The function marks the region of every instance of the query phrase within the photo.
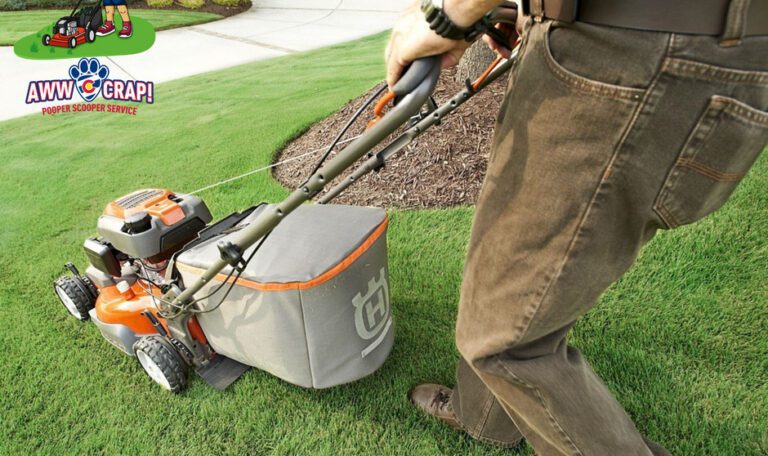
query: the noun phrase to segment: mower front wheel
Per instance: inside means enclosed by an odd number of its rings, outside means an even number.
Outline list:
[[[45,34],[42,38],[42,41],[43,45],[48,46],[50,45],[51,37],[49,34]]]
[[[166,338],[158,335],[143,336],[132,346],[140,364],[151,379],[165,389],[173,393],[179,393],[187,387],[187,366],[178,352]]]
[[[77,46],[77,42],[76,38],[73,37],[72,39],[71,37],[68,43],[70,48],[74,48]]]
[[[81,321],[85,321],[89,319],[88,311],[94,308],[96,294],[91,292],[92,283],[88,280],[87,284],[84,280],[74,277],[68,276],[64,276],[55,281],[54,286],[54,290],[60,301],[70,313],[74,317]]]

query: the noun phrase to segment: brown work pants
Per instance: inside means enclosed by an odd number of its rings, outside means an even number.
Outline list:
[[[567,25],[545,21],[528,23],[519,63],[513,72],[499,117],[488,171],[476,209],[458,315],[456,341],[462,357],[452,403],[460,420],[471,436],[502,445],[514,445],[524,437],[540,455],[631,455],[668,454],[663,448],[643,438],[628,415],[579,352],[566,341],[567,332],[595,303],[600,295],[633,264],[640,248],[660,229],[671,229],[697,220],[716,210],[725,202],[768,143],[768,37],[749,37],[725,47],[720,38],[639,31],[575,23]]]

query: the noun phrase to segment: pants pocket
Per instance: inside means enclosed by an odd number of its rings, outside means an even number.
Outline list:
[[[768,113],[758,110],[732,98],[715,95],[710,100],[708,107],[698,121],[667,177],[654,205],[654,210],[669,229],[697,221],[719,209],[729,198],[765,147],[768,142]]]

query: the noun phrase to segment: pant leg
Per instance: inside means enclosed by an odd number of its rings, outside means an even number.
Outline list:
[[[498,446],[509,448],[517,446],[522,441],[522,435],[494,395],[486,386],[470,365],[463,358],[458,362],[456,377],[456,383],[452,395],[452,404],[458,420],[466,432],[475,439]]]
[[[726,55],[717,50],[717,38],[699,38],[580,25],[554,30],[554,24],[546,21],[529,29],[520,66],[514,75],[500,117],[488,172],[478,203],[467,260],[457,326],[458,349],[538,454],[631,455],[667,454],[664,449],[642,437],[633,422],[576,348],[567,345],[566,332],[596,301],[600,294],[632,265],[640,248],[660,228],[670,228],[696,220],[722,205],[765,145],[768,123],[765,72],[728,67],[755,63],[768,43],[753,41]]]

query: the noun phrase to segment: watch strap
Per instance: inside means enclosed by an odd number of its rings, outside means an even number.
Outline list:
[[[431,29],[440,36],[448,39],[457,40],[464,40],[472,42],[485,32],[490,25],[490,21],[488,15],[485,16],[470,27],[461,27],[457,25],[451,20],[440,6],[435,5],[432,0],[424,0],[422,3],[422,10]]]

